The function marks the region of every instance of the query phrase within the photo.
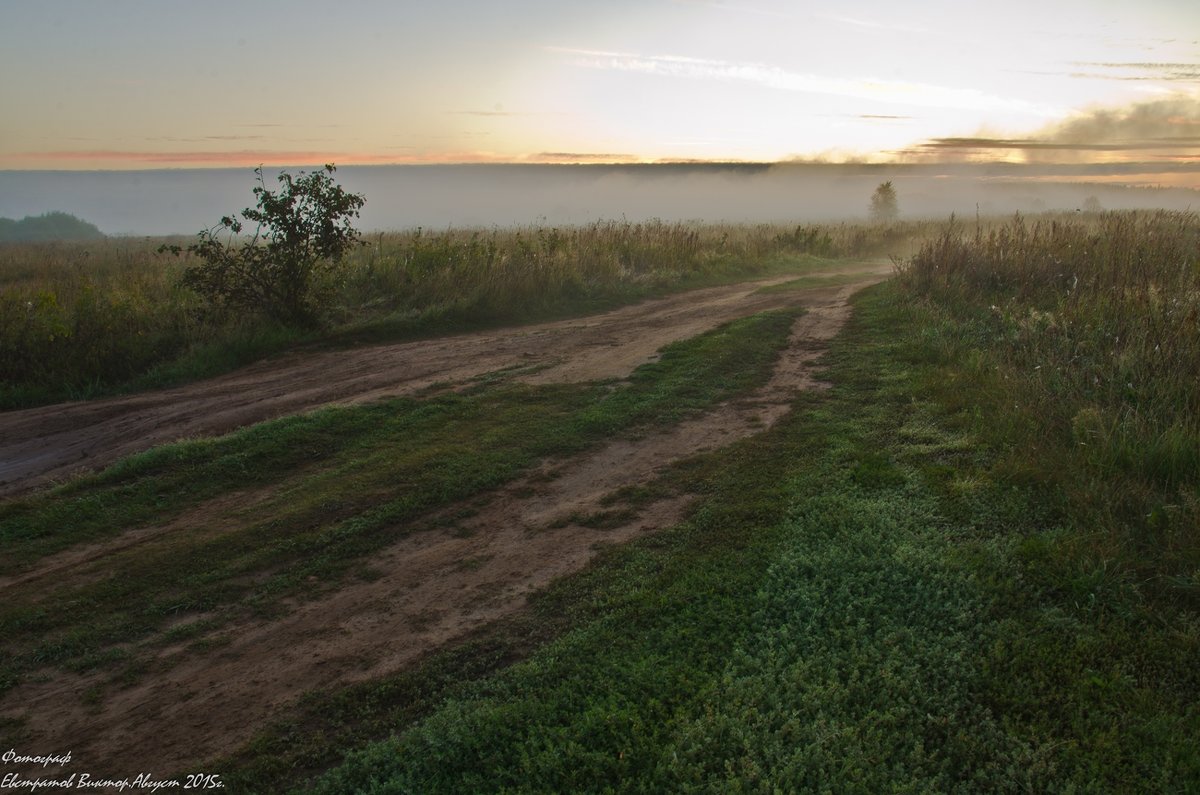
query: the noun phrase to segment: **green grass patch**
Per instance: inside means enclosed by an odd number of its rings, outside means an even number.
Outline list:
[[[778,284],[769,285],[758,288],[757,293],[768,294],[786,293],[812,289],[816,288],[840,286],[857,282],[861,280],[865,274],[863,272],[849,271],[845,273],[817,276],[804,276]]]

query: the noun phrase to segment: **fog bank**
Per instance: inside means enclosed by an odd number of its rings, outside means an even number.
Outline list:
[[[541,224],[568,225],[610,219],[639,221],[647,219],[793,223],[866,219],[870,195],[881,181],[893,181],[903,218],[946,217],[952,212],[964,215],[1079,209],[1092,196],[1106,209],[1200,208],[1200,191],[1186,188],[1135,188],[1086,180],[1144,181],[1148,166],[1134,163],[1117,166],[1053,165],[847,165],[819,164],[735,165],[488,165],[343,167],[334,176],[345,188],[366,196],[360,226],[364,231]],[[79,172],[55,171],[0,171],[0,216],[16,218],[53,211],[68,212],[97,225],[104,233],[136,235],[193,234],[218,222],[219,218],[253,204],[254,174],[246,169]],[[1177,171],[1164,176],[1190,180],[1195,174]],[[275,171],[267,170],[268,186],[273,188]]]

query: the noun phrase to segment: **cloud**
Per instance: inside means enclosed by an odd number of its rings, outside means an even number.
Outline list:
[[[918,160],[968,160],[1011,159],[1014,155],[1028,163],[1067,162],[1138,162],[1149,160],[1200,161],[1200,99],[1182,95],[1138,103],[1120,108],[1095,108],[1043,129],[1027,137],[1005,137],[985,136],[934,138],[900,154]]]
[[[1200,137],[1163,140],[1133,140],[1117,143],[1095,143],[1050,141],[1035,139],[1010,139],[975,137],[963,137],[961,138],[934,138],[922,145],[928,149],[993,149],[1035,151],[1117,152],[1136,152],[1158,149],[1177,149],[1181,147],[1200,147]]]
[[[574,64],[589,68],[683,78],[751,83],[779,90],[832,95],[914,106],[976,110],[1004,110],[1044,116],[1059,115],[1057,110],[1021,100],[1001,97],[976,90],[871,78],[842,78],[789,71],[762,63],[725,61],[672,55],[646,56],[634,53],[555,47],[548,47],[552,51],[571,56]]]
[[[634,155],[619,153],[588,153],[566,152],[539,152],[525,159],[538,162],[559,163],[565,162],[570,163],[588,162],[617,163],[637,162],[641,159]]]
[[[1075,62],[1074,66],[1096,69],[1109,70],[1109,72],[1074,72],[1070,76],[1081,78],[1129,81],[1200,82],[1200,64],[1196,63],[1115,62]]]
[[[144,138],[145,141],[160,141],[174,143],[198,143],[206,141],[244,141],[263,140],[267,137],[263,135],[204,135],[206,136],[188,137],[166,136],[153,136]]]

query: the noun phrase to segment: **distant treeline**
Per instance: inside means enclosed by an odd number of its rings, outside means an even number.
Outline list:
[[[26,242],[67,240],[71,241],[101,239],[106,236],[94,225],[65,212],[50,212],[39,216],[27,216],[19,221],[7,218],[0,218],[0,242]]]

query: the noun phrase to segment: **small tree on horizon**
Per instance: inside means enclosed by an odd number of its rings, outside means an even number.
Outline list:
[[[895,189],[891,181],[886,181],[878,186],[872,195],[870,202],[870,219],[874,222],[888,222],[896,220],[899,214],[897,198]]]

